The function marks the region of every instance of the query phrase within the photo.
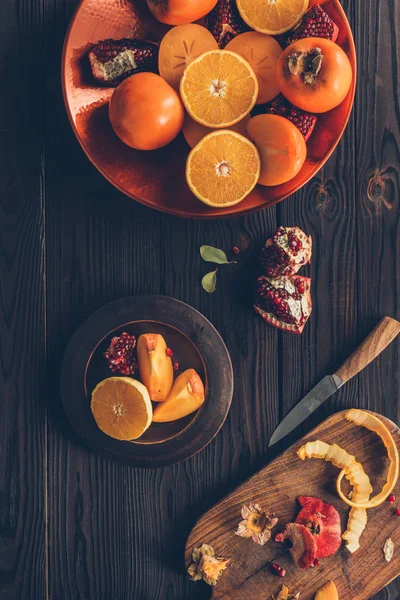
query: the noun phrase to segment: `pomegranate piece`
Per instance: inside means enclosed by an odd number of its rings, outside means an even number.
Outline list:
[[[88,56],[94,78],[100,83],[112,86],[117,85],[123,80],[134,74],[145,71],[158,73],[158,53],[159,45],[155,42],[137,39],[132,39],[125,38],[118,40],[108,39],[98,42],[90,51]]]
[[[316,544],[316,557],[321,558],[330,556],[337,552],[342,544],[340,515],[334,506],[324,502],[318,498],[308,497],[300,497],[298,500],[303,507],[296,518],[296,523],[306,526],[314,537]]]
[[[311,236],[307,236],[302,230],[297,227],[278,227],[272,237],[267,240],[264,247],[261,252],[260,260],[265,270],[265,274],[269,277],[275,277],[283,275],[290,275],[294,274],[305,264],[310,262],[312,251],[312,240]]]
[[[317,118],[314,114],[306,112],[292,105],[283,95],[279,95],[276,99],[271,102],[266,111],[269,114],[275,114],[283,117],[289,120],[297,127],[304,137],[305,141],[307,141],[311,135],[317,122]]]
[[[339,29],[338,27],[321,6],[317,4],[310,8],[305,14],[294,30],[290,33],[286,44],[289,44],[300,39],[312,37],[319,37],[328,39],[334,42],[337,40]]]
[[[134,353],[136,345],[136,337],[125,332],[124,332],[118,337],[116,336],[112,338],[109,348],[104,353],[104,358],[107,360],[109,368],[113,373],[119,373],[123,375],[131,375],[135,374],[137,367],[137,362]]]
[[[257,313],[267,322],[276,327],[282,330],[300,334],[303,330],[312,310],[312,303],[310,291],[311,279],[295,275],[288,277],[282,277],[272,278],[262,277],[258,278],[258,286],[254,308]]]
[[[229,41],[230,41],[237,35],[249,30],[248,27],[242,19],[237,8],[235,0],[218,0],[216,5],[206,18],[205,25],[215,38],[218,44],[219,48],[223,49]]]
[[[275,537],[275,541],[282,542],[287,539],[291,541],[293,545],[289,550],[292,557],[298,566],[302,569],[308,568],[313,564],[316,557],[316,543],[314,537],[310,532],[308,528],[301,524],[295,523],[288,523],[284,531]]]

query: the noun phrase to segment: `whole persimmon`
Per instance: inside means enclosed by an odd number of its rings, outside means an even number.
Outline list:
[[[277,66],[277,74],[278,84],[283,95],[293,104],[303,110],[314,113],[322,113],[330,110],[339,105],[345,98],[350,88],[352,80],[352,70],[350,62],[344,51],[335,43],[327,39],[319,38],[303,38],[289,45],[280,56]]]
[[[179,25],[191,23],[200,19],[210,12],[216,4],[218,0],[147,0],[147,4],[155,18],[161,22],[170,25]]]
[[[259,152],[261,161],[261,169],[258,183],[265,186],[279,185],[290,180],[299,172],[305,161],[307,153],[306,144],[302,134],[292,122],[281,116],[269,114],[262,114],[251,118],[247,125],[247,134],[256,146]]]
[[[184,118],[184,109],[178,93],[160,76],[152,73],[143,72],[134,75],[125,80],[117,87],[112,96],[109,107],[109,116],[111,124],[115,132],[124,143],[133,148],[140,150],[153,150],[164,146],[172,141],[179,133],[182,127]]]

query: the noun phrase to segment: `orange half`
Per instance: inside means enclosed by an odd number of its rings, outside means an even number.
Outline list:
[[[181,97],[187,111],[195,121],[209,128],[224,128],[229,127],[241,120],[249,113],[254,106],[258,95],[258,83],[256,75],[247,61],[235,52],[223,50],[212,50],[201,55],[191,62],[186,68],[181,79],[180,86]]]
[[[188,157],[186,167],[186,176],[188,184],[193,194],[206,204],[213,207],[220,208],[231,206],[241,202],[252,190],[256,186],[260,172],[260,159],[256,146],[245,137],[231,130],[219,130],[206,135],[191,151]]]
[[[253,29],[261,33],[273,35],[281,34],[292,29],[305,13],[307,9],[309,0],[237,0],[237,6],[240,14],[244,21]]]

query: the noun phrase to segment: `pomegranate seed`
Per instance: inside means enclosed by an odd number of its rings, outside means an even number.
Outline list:
[[[388,501],[391,503],[394,503],[396,500],[396,496],[393,494],[392,494],[388,497]]]
[[[279,570],[279,576],[283,578],[284,576],[285,578],[286,573],[285,568],[284,570],[283,568]]]
[[[232,251],[235,255],[238,255],[240,252],[240,250],[238,246],[233,246]]]
[[[173,370],[176,371],[179,369],[179,364],[178,362],[174,362],[173,365]]]
[[[172,352],[171,348],[167,348],[166,351],[167,356],[170,357],[173,355],[173,350]]]
[[[312,567],[313,565],[313,567],[317,567],[319,566],[319,562],[317,558],[314,560]]]
[[[272,565],[271,565],[274,570],[279,571],[281,570],[281,567],[276,563],[272,563]]]
[[[398,516],[400,516],[400,508],[397,508],[395,511],[395,515]]]

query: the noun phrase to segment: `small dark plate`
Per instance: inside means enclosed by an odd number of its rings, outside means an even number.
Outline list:
[[[64,410],[73,428],[86,445],[105,457],[123,464],[145,467],[157,467],[172,464],[186,459],[204,448],[215,436],[224,422],[230,407],[233,390],[233,373],[229,354],[221,337],[209,321],[195,309],[178,300],[160,296],[125,297],[100,309],[85,321],[71,339],[64,358],[61,376],[61,393]],[[204,404],[198,411],[184,418],[168,423],[153,423],[140,439],[133,441],[118,441],[104,434],[97,426],[90,409],[91,394],[98,382],[112,375],[103,356],[112,336],[120,335],[124,330],[138,337],[143,333],[161,333],[174,352],[174,359],[179,361],[180,371],[193,367],[204,381],[206,395]]]

